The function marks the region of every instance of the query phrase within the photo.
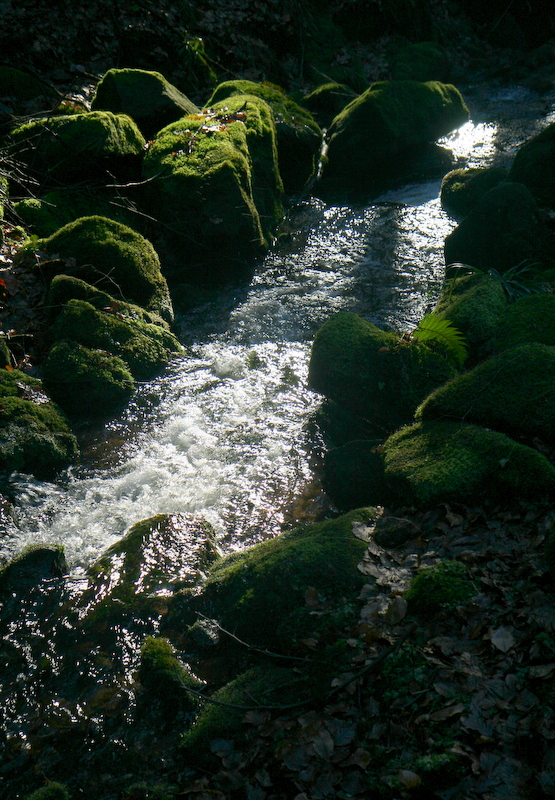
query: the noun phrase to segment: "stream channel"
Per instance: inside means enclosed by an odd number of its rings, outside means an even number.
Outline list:
[[[444,274],[443,241],[456,224],[439,206],[440,178],[391,190],[364,207],[331,206],[309,198],[291,210],[287,222],[289,234],[266,256],[249,284],[229,286],[178,320],[183,341],[194,355],[174,361],[161,377],[140,387],[126,413],[86,446],[84,462],[51,484],[20,475],[12,483],[18,526],[7,524],[0,534],[0,559],[12,559],[29,543],[63,543],[75,591],[84,584],[83,571],[135,522],[162,513],[191,513],[214,524],[224,553],[278,534],[285,527],[316,513],[322,498],[312,470],[311,453],[316,443],[306,424],[322,399],[306,387],[311,343],[318,328],[336,311],[353,310],[375,324],[402,332],[412,330],[435,303]],[[452,152],[454,166],[509,165],[517,146],[555,118],[555,97],[541,97],[524,88],[471,87],[464,92],[473,120],[439,143]],[[25,741],[26,718],[34,714],[61,716],[60,708],[33,700],[33,680],[38,668],[28,638],[33,627],[33,610],[27,607],[27,616],[12,621],[7,638],[23,664],[18,678],[21,702],[15,702],[13,688],[0,677],[0,701],[8,740]],[[126,645],[128,666],[135,663],[138,638]],[[69,716],[79,717],[75,705]]]

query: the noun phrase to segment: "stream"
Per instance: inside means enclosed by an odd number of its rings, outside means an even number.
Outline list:
[[[393,189],[363,207],[333,206],[311,198],[292,208],[286,221],[286,233],[257,269],[249,284],[228,285],[178,320],[181,339],[193,355],[175,360],[156,380],[141,385],[125,413],[86,444],[82,463],[51,484],[23,475],[14,476],[11,485],[18,525],[7,522],[0,534],[0,559],[7,562],[31,543],[62,543],[76,587],[88,566],[135,522],[162,513],[191,513],[213,524],[222,550],[228,552],[279,534],[284,528],[317,517],[323,502],[314,468],[314,438],[307,423],[322,399],[306,387],[311,343],[318,328],[336,311],[352,310],[379,326],[403,332],[412,330],[436,301],[444,274],[443,241],[456,224],[439,206],[440,179]],[[472,120],[439,143],[452,153],[455,166],[509,165],[517,146],[555,118],[555,97],[542,98],[521,87],[498,89],[472,87],[463,93],[471,109]],[[26,721],[37,712],[32,685],[38,666],[27,638],[37,622],[29,606],[28,616],[10,628],[10,647],[26,651],[26,666],[18,677],[27,700],[17,705],[9,685],[0,685],[4,731],[24,742]],[[121,635],[122,660],[132,663],[138,640]],[[54,664],[59,659],[52,646],[46,648]],[[87,676],[94,677],[94,667],[87,665]]]

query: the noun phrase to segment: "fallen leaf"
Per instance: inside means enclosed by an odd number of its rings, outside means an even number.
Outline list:
[[[398,777],[399,782],[403,787],[407,789],[411,789],[415,788],[421,784],[421,779],[419,775],[414,772],[410,770],[399,770]]]
[[[539,665],[530,667],[528,673],[530,677],[544,679],[551,676],[555,671],[555,664],[546,664],[544,665]]]
[[[514,645],[516,640],[510,630],[504,627],[501,627],[494,631],[491,637],[491,643],[499,650],[504,653],[508,652]]]
[[[406,615],[407,611],[407,601],[401,595],[397,595],[391,602],[386,611],[385,618],[388,624],[395,625],[402,621]]]

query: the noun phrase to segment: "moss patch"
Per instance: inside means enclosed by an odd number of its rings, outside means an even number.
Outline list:
[[[433,615],[443,610],[449,610],[473,597],[477,592],[476,588],[468,577],[466,569],[462,563],[455,561],[444,561],[436,565],[423,569],[413,578],[404,598],[408,601],[410,610],[418,614]]]
[[[54,342],[69,339],[87,348],[106,351],[122,359],[135,379],[145,380],[151,377],[167,364],[172,355],[182,351],[181,346],[175,337],[167,330],[136,319],[122,319],[116,314],[98,310],[91,304],[82,300],[72,299],[63,307],[49,331],[50,337]]]
[[[477,167],[465,169],[457,169],[450,172],[444,177],[441,186],[440,198],[442,206],[447,212],[456,218],[460,219],[468,215],[486,193],[507,178],[508,174],[505,169],[498,167],[490,167],[484,168]]]
[[[460,502],[466,504],[488,500],[506,503],[508,498],[540,498],[553,495],[555,491],[555,468],[538,451],[514,441],[504,434],[467,424],[433,421],[405,427],[391,436],[385,443],[384,450],[386,480],[401,502],[426,507],[442,502]]]
[[[152,699],[159,699],[168,710],[173,707],[174,716],[178,711],[192,711],[198,707],[200,701],[191,692],[187,692],[187,688],[199,691],[202,684],[178,658],[170,642],[165,638],[147,637],[141,647],[138,677],[144,692]]]
[[[69,414],[76,417],[95,418],[107,415],[127,402],[134,388],[134,380],[125,363],[119,358],[98,350],[92,350],[72,341],[61,341],[54,344],[50,350],[43,366],[44,384],[52,398]]]
[[[409,344],[400,340],[394,333],[385,332],[353,313],[342,312],[328,320],[318,332],[313,343],[309,371],[309,386],[362,417],[380,434],[393,431],[398,426],[412,419],[416,407],[433,389],[455,375],[457,371],[447,360],[420,343]]]
[[[286,193],[299,192],[315,172],[321,145],[322,132],[310,113],[287,96],[280,87],[264,83],[257,83],[245,80],[235,80],[222,83],[215,90],[207,105],[221,104],[230,97],[236,95],[252,95],[263,99],[272,109],[276,126],[279,169]]]
[[[71,796],[66,786],[57,782],[49,781],[45,786],[36,790],[29,795],[26,796],[25,800],[71,800]]]
[[[524,343],[536,342],[555,347],[555,296],[551,294],[538,294],[523,297],[512,304],[507,306],[498,320],[495,332],[494,348],[497,353]]]

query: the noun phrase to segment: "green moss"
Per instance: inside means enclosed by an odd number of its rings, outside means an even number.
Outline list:
[[[109,69],[97,86],[91,105],[92,110],[105,110],[130,116],[136,123],[145,137],[150,138],[164,127],[185,115],[198,113],[199,110],[192,101],[166,80],[164,76],[158,72],[135,69]]]
[[[229,277],[231,267],[237,268],[237,262],[264,251],[272,240],[283,211],[281,202],[282,188],[278,171],[275,126],[271,109],[262,99],[238,94],[215,107],[212,113],[186,117],[162,130],[146,154],[144,161],[144,175],[150,182],[152,212],[167,228],[167,237],[186,250],[191,260],[209,265],[223,277]],[[198,273],[190,279],[202,280],[203,274],[197,266]]]
[[[321,126],[328,127],[336,116],[344,109],[346,105],[354,100],[358,95],[346,85],[333,82],[328,82],[317,87],[302,99],[302,104],[307,107]]]
[[[500,352],[524,343],[536,342],[555,347],[555,296],[551,294],[536,294],[522,297],[514,303],[507,306],[498,320],[495,332],[494,351]]]
[[[473,597],[477,592],[476,588],[468,577],[466,569],[462,563],[455,561],[443,561],[436,565],[423,569],[413,578],[405,595],[410,610],[421,615],[432,616],[442,610],[449,610]]]
[[[308,587],[314,587],[332,605],[357,588],[362,578],[356,567],[365,552],[366,544],[353,535],[353,524],[370,522],[375,516],[374,509],[361,509],[333,520],[295,529],[278,537],[222,559],[211,570],[200,597],[192,603],[205,614],[219,619],[224,627],[231,629],[241,638],[256,644],[271,644],[275,647],[291,648],[295,640],[302,638],[318,624],[305,603],[305,593]],[[177,600],[174,609],[176,616],[181,612],[182,601]],[[185,611],[192,608],[190,602],[185,599]],[[325,615],[318,621],[325,626]]]
[[[468,364],[471,365],[479,362],[490,355],[493,349],[493,342],[499,319],[508,306],[508,301],[499,278],[490,275],[474,274],[449,279],[445,282],[442,292],[433,312],[448,320],[464,335],[469,353]]]
[[[115,115],[109,112],[97,111],[92,112],[53,117],[29,122],[15,129],[11,135],[13,142],[13,155],[22,161],[45,182],[65,182],[91,179],[98,180],[110,170],[123,177],[128,177],[131,165],[137,164],[146,141],[135,124],[127,115]]]
[[[257,83],[246,80],[234,80],[222,83],[216,89],[207,104],[208,108],[215,104],[222,105],[223,101],[235,95],[249,95],[259,97],[267,103],[272,110],[276,124],[279,171],[287,194],[300,191],[316,171],[322,136],[322,132],[310,113],[287,96],[280,87],[265,83]]]
[[[168,331],[160,327],[135,319],[121,319],[117,313],[99,311],[91,304],[83,300],[71,299],[63,307],[49,331],[49,336],[54,342],[69,339],[87,348],[106,351],[122,359],[135,379],[145,380],[151,377],[167,364],[172,354],[180,352],[182,348],[176,338]]]
[[[140,321],[169,330],[169,324],[156,313],[147,311],[140,306],[124,302],[76,277],[61,274],[55,276],[51,282],[45,301],[45,305],[48,309],[52,317],[56,316],[67,302],[73,299],[85,301],[98,310],[116,314],[118,318],[130,321]]]
[[[102,280],[94,283],[100,288],[160,314],[166,319],[171,319],[172,311],[167,284],[161,272],[158,256],[151,243],[141,235],[122,224],[100,216],[91,216],[81,218],[64,226],[48,238],[40,239],[32,245],[33,249],[39,249],[63,259],[75,259],[76,267],[93,267]],[[67,272],[69,267],[61,267],[60,271]]]
[[[485,193],[475,207],[445,239],[445,262],[448,266],[457,262],[470,265],[485,272],[489,269],[494,269],[501,273],[527,261],[542,269],[552,268],[554,260],[552,240],[544,219],[535,201],[527,188],[521,184],[508,181],[499,184]]]
[[[7,365],[11,367],[12,361],[9,348],[8,349],[6,338],[5,336],[0,336],[0,370],[4,370]]]
[[[49,781],[45,786],[36,790],[29,795],[26,796],[26,800],[70,800],[70,794],[67,788],[63,785],[57,782]]]
[[[422,83],[414,81],[383,81],[375,84],[345,107],[343,111],[334,119],[329,131],[328,151],[319,188],[325,192],[364,191],[368,194],[377,191],[402,174],[410,161],[423,147],[445,135],[468,120],[469,112],[459,92],[454,86],[433,81]]]
[[[555,347],[533,343],[515,347],[491,357],[468,372],[455,378],[437,389],[428,397],[416,412],[416,418],[421,420],[438,419],[453,419],[477,424],[512,435],[534,437],[555,442]]]
[[[130,227],[136,230],[140,217],[130,208],[125,207],[125,200],[120,197],[110,196],[107,192],[102,194],[76,188],[56,189],[48,193],[42,198],[26,198],[14,203],[14,210],[25,226],[34,234],[40,237],[49,237],[65,225],[82,217],[98,215],[113,220]]]
[[[516,442],[503,434],[473,425],[450,422],[433,421],[405,427],[391,436],[384,444],[385,474],[390,488],[405,505],[409,503],[423,507],[429,507],[441,502],[460,502],[468,504],[486,499],[506,503],[509,497],[536,498],[552,496],[555,491],[555,468],[538,451]]]
[[[397,51],[391,60],[391,75],[394,80],[413,80],[423,82],[434,80],[444,81],[449,79],[451,70],[445,50],[434,42],[425,41],[408,44]]]
[[[143,689],[149,696],[162,700],[165,704],[173,705],[175,711],[180,710],[192,711],[198,707],[199,703],[198,698],[186,689],[200,691],[202,684],[178,658],[173,647],[167,639],[148,636],[141,647],[138,677]]]
[[[68,414],[78,417],[95,417],[107,415],[128,401],[134,387],[134,382],[131,374],[122,360],[99,350],[92,350],[70,341],[61,341],[54,344],[49,351],[43,366],[43,375],[45,387],[53,398]]]
[[[318,332],[313,343],[309,369],[309,386],[367,420],[378,434],[392,431],[400,425],[411,420],[418,404],[436,387],[455,375],[457,370],[446,359],[435,353],[424,344],[403,342],[395,333],[385,332],[353,313],[342,312],[329,319]]]
[[[555,206],[555,188],[553,184],[552,175],[555,169],[555,123],[552,123],[522,145],[517,152],[513,161],[509,175],[510,180],[520,182],[526,186],[539,203],[545,204],[551,207]]]
[[[500,167],[474,167],[476,168],[457,169],[450,172],[444,177],[441,186],[440,198],[442,206],[447,212],[456,218],[462,218],[471,212],[486,192],[498,185],[502,181],[507,179],[508,174],[506,170]]]

